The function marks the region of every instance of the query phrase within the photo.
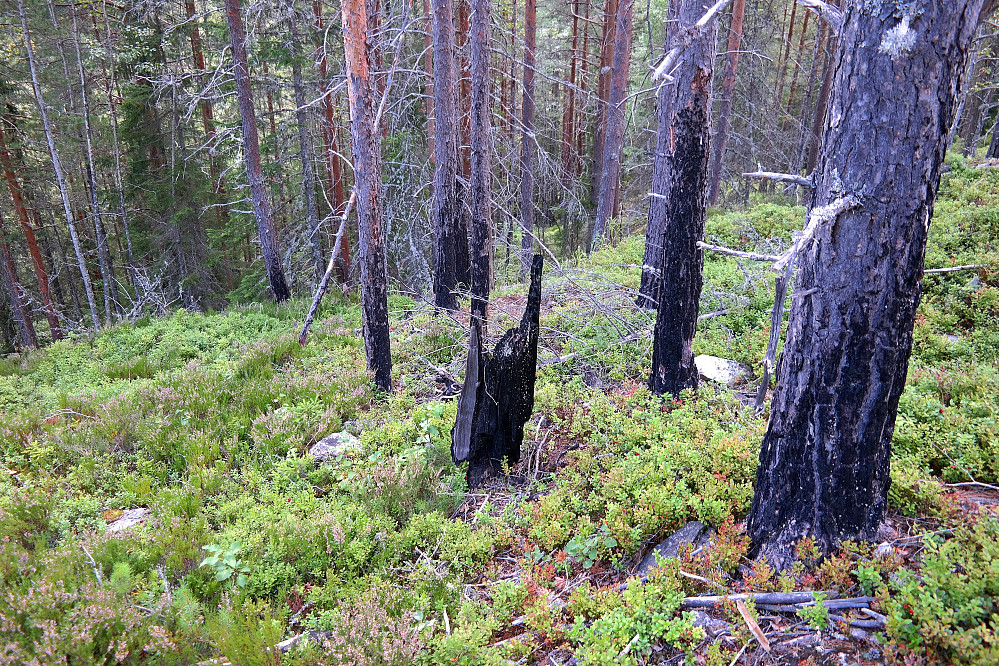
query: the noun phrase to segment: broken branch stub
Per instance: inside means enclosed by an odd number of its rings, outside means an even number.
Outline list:
[[[499,341],[491,354],[482,349],[481,322],[472,317],[469,352],[464,383],[459,397],[456,421],[452,433],[452,458],[457,463],[468,461],[467,479],[469,488],[476,487],[499,470],[505,458],[511,465],[519,462],[524,425],[533,412],[540,319],[542,255],[533,256],[531,272],[531,285],[523,318],[518,326],[506,332]]]

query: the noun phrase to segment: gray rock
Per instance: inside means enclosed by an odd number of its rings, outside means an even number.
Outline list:
[[[698,355],[694,360],[696,367],[701,378],[731,386],[742,383],[752,375],[749,367],[735,361],[708,355]]]
[[[702,523],[698,521],[690,521],[658,545],[648,554],[643,558],[636,572],[641,575],[647,574],[650,569],[656,566],[656,554],[658,553],[663,559],[671,557],[678,557],[680,548],[685,545],[696,546],[706,542],[708,528]]]
[[[151,511],[147,508],[125,509],[121,516],[116,520],[108,525],[107,532],[112,534],[126,531],[135,527],[151,517]]]
[[[945,334],[942,336],[949,344],[956,344],[960,342],[960,337],[956,335],[949,334]]]
[[[724,633],[728,633],[731,625],[727,622],[713,617],[704,611],[695,610],[691,611],[694,618],[693,621],[693,626],[700,627],[704,629],[708,638],[715,638]]]
[[[360,442],[357,437],[347,431],[344,431],[328,435],[319,441],[309,450],[309,454],[317,464],[322,464],[342,455],[347,451],[360,448]]]

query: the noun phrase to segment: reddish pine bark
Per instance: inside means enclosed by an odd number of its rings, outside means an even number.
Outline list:
[[[372,80],[368,34],[369,28],[364,0],[343,0],[341,7],[349,101],[351,113],[351,130],[359,236],[363,330],[368,369],[374,374],[376,385],[383,391],[392,391],[390,343],[387,304],[387,285],[386,252],[383,235],[381,200],[381,162],[379,134],[375,125],[375,84]]]
[[[597,73],[597,97],[596,119],[593,140],[593,165],[591,177],[591,199],[594,204],[598,204],[604,159],[604,147],[606,139],[606,125],[608,113],[611,77],[619,0],[605,0],[602,32],[599,61]]]
[[[17,216],[22,229],[31,258],[43,305],[53,340],[63,339],[64,335],[51,297],[48,275],[39,249],[33,227],[30,222],[21,184],[16,177],[11,156],[7,145],[6,136],[9,131],[5,122],[0,128],[0,165],[2,165]]]

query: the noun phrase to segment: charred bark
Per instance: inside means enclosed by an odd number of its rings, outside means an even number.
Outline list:
[[[258,133],[245,44],[246,39],[239,0],[225,0],[234,67],[238,105],[241,119],[243,146],[247,177],[265,266],[270,286],[276,301],[281,302],[289,299],[291,295],[285,276],[276,229],[271,215],[270,200],[262,170]]]
[[[835,58],[835,79],[821,146],[810,213],[815,231],[801,247],[795,291],[802,295],[792,301],[788,332],[767,432],[763,440],[754,498],[747,525],[754,553],[780,569],[790,564],[797,540],[810,535],[825,552],[844,539],[873,539],[884,515],[890,481],[889,462],[898,401],[905,382],[922,277],[925,244],[959,86],[983,6],[983,0],[961,0],[949,3],[922,0],[912,3],[847,4]]]
[[[381,168],[380,139],[375,120],[375,84],[371,76],[371,56],[368,46],[368,25],[364,0],[345,0],[341,3],[351,122],[351,128],[360,252],[361,291],[364,340],[368,369],[373,373],[377,387],[385,392],[392,391],[390,342],[387,303],[387,273],[381,202]]]
[[[456,310],[458,284],[468,284],[470,271],[467,228],[462,203],[463,192],[457,178],[460,161],[459,128],[453,0],[432,0],[435,130],[435,171],[432,213],[435,236],[434,302],[437,307],[450,310]]]
[[[482,350],[480,321],[473,317],[470,335],[470,346],[465,379],[459,399],[456,422],[452,432],[452,457],[455,462],[469,461],[467,476],[469,489],[476,487],[501,469],[504,460],[513,466],[520,458],[524,425],[533,413],[541,296],[542,255],[534,255],[531,270],[531,284],[525,311],[519,326],[506,332],[490,355]]]
[[[491,0],[472,0],[470,73],[471,91],[470,145],[471,151],[470,177],[471,211],[471,288],[472,298],[471,311],[473,316],[485,321],[492,271],[492,227],[490,129],[489,58],[491,35],[490,23]]]
[[[647,235],[646,263],[656,258],[656,271],[647,270],[646,291],[639,294],[658,304],[653,340],[652,369],[648,385],[654,393],[678,395],[683,389],[697,386],[697,374],[692,352],[702,281],[703,253],[696,243],[703,240],[707,203],[707,167],[709,158],[711,97],[711,86],[716,48],[717,21],[713,21],[685,52],[675,75],[676,82],[659,87],[659,134]],[[682,0],[671,7],[671,39],[678,38],[699,20],[703,12],[700,1]]]

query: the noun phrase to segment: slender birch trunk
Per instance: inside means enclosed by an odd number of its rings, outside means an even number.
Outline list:
[[[89,274],[73,216],[69,196],[68,187],[59,157],[39,82],[31,38],[28,28],[24,0],[18,0],[18,8],[23,40],[27,53],[33,91],[42,122],[47,144],[63,206],[65,215],[87,299],[94,328],[99,329],[101,324],[98,314],[98,310]]]

